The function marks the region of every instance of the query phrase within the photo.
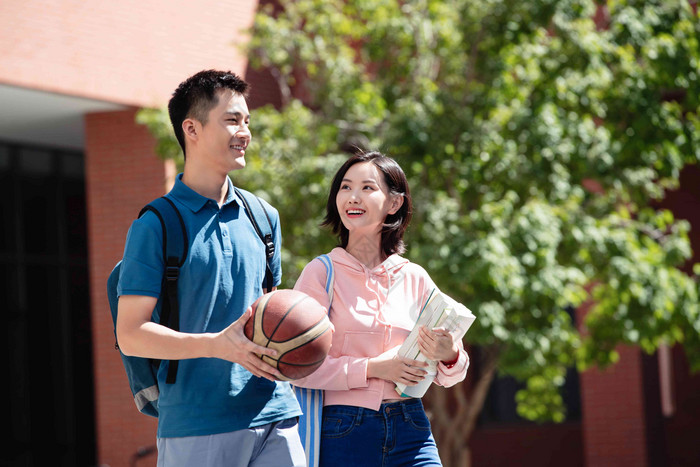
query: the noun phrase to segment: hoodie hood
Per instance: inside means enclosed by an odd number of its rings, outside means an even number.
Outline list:
[[[392,282],[395,276],[399,275],[404,266],[408,264],[408,260],[394,253],[379,265],[371,269],[367,267],[344,249],[340,247],[336,247],[328,254],[336,265],[347,269],[351,272],[373,278],[377,280]]]
[[[404,267],[410,264],[408,260],[396,254],[391,255],[379,265],[371,269],[367,267],[343,248],[336,247],[329,254],[335,266],[344,270],[347,284],[352,284],[356,287],[360,287],[356,293],[364,296],[369,302],[376,300],[375,307],[378,311],[376,318],[383,324],[388,323],[383,314],[383,308],[392,290],[403,285]],[[342,277],[344,274],[338,274],[337,278]]]

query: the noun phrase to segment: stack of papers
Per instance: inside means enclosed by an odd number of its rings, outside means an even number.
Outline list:
[[[428,374],[423,381],[416,385],[412,386],[396,383],[396,392],[403,397],[422,397],[427,391],[435,376],[437,369],[437,362],[428,360],[419,350],[417,339],[420,327],[424,326],[429,329],[438,328],[443,328],[452,334],[455,339],[461,340],[476,318],[470,310],[436,288],[431,293],[426,303],[421,310],[417,321],[409,335],[398,351],[398,355],[412,359],[430,363],[426,370]]]

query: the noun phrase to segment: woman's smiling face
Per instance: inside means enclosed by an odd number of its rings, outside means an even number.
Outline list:
[[[396,201],[397,196],[389,194],[383,173],[371,162],[363,162],[352,165],[344,176],[336,198],[336,204],[342,223],[348,230],[350,234],[361,232],[368,234],[379,234],[387,216],[396,212],[400,206],[400,202]]]

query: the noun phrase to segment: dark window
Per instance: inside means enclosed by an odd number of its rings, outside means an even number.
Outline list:
[[[501,376],[497,375],[492,383],[479,418],[479,425],[503,423],[532,423],[517,414],[517,405],[515,399],[517,391],[525,387],[525,384],[510,376]],[[566,378],[561,393],[566,410],[566,421],[581,421],[581,409],[579,375],[575,368],[568,368]],[[476,366],[475,370],[478,371],[479,349],[475,348],[472,352]],[[568,308],[567,310],[573,322],[575,319],[574,308]]]
[[[80,152],[26,146],[0,142],[0,207],[3,211],[0,226],[0,295],[7,320],[5,342],[8,367],[4,373],[12,376],[8,385],[10,436],[8,447],[0,453],[0,465],[95,465],[95,450],[92,355],[88,278],[83,156]]]
[[[532,423],[521,417],[517,412],[517,405],[515,399],[517,391],[526,386],[511,376],[497,376],[492,383],[479,418],[479,425],[494,423]],[[578,372],[573,368],[569,368],[566,375],[566,380],[561,392],[566,410],[566,421],[581,421],[581,411],[579,381]]]

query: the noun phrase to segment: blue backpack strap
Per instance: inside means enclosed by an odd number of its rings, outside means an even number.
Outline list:
[[[320,440],[321,425],[322,421],[323,397],[323,390],[297,387],[293,386],[297,398],[303,413],[301,417],[299,417],[298,430],[307,460],[308,467],[317,467],[319,462]],[[334,270],[331,258],[326,254],[316,257],[324,264],[327,273],[325,287],[327,293],[329,297],[328,313],[330,314],[333,298]]]
[[[179,315],[178,284],[180,269],[187,257],[189,245],[184,221],[173,201],[166,196],[164,196],[151,202],[141,210],[139,217],[148,211],[153,212],[158,218],[161,224],[163,232],[163,256],[165,264],[165,269],[161,291],[162,305],[159,323],[179,332]],[[173,384],[176,380],[178,361],[174,360],[169,362],[166,383]]]
[[[268,213],[261,201],[258,197],[247,191],[234,187],[235,192],[244,205],[247,214],[256,232],[265,246],[266,256],[266,272],[265,279],[262,285],[263,289],[270,291],[273,286],[272,260],[275,254],[275,250],[274,239],[272,229],[272,223]],[[263,218],[266,222],[260,222]]]
[[[332,261],[328,253],[317,257],[324,265],[326,268],[327,273],[327,277],[325,285],[325,289],[329,297],[329,307],[328,312],[330,316],[330,309],[332,304],[333,298],[334,271],[334,270]]]

